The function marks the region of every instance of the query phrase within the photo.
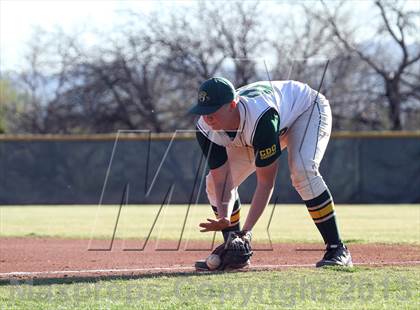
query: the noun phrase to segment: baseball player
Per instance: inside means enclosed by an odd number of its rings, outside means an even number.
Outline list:
[[[325,256],[316,264],[316,268],[328,265],[352,266],[352,259],[349,251],[341,240],[334,210],[333,198],[325,182],[319,172],[319,167],[330,137],[332,122],[331,110],[327,99],[321,94],[303,83],[295,81],[261,81],[244,86],[236,90],[229,80],[219,77],[215,77],[203,82],[198,91],[198,101],[188,112],[200,116],[196,125],[197,129],[196,138],[206,158],[210,170],[206,178],[206,192],[216,218],[200,224],[201,232],[214,231],[222,231],[225,243],[233,232],[247,237],[246,241],[250,242],[251,232],[267,205],[272,195],[278,168],[278,158],[286,147],[288,151],[288,163],[291,175],[292,184],[304,202],[326,245]],[[240,225],[240,210],[241,206],[238,194],[238,187],[252,172],[256,172],[257,184],[252,200],[250,210],[241,231]],[[209,269],[203,259],[195,264],[198,270]],[[235,264],[233,268],[241,268],[250,264],[248,259],[240,264]]]

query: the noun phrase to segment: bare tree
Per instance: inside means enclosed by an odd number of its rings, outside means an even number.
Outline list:
[[[354,76],[367,68],[354,56],[333,42],[334,36],[327,25],[312,17],[313,8],[304,4],[294,8],[295,14],[286,19],[279,18],[277,22],[273,25],[277,31],[278,35],[271,39],[271,47],[275,52],[275,64],[270,72],[273,79],[294,79],[308,84],[328,97],[331,103],[334,119],[333,125],[335,129],[359,129],[366,121],[360,115],[366,109],[367,95],[357,84],[359,77]],[[325,76],[322,80],[325,69]],[[373,124],[369,123],[366,127]]]
[[[389,118],[391,122],[391,129],[395,130],[399,130],[403,128],[401,118],[403,105],[411,100],[418,101],[420,97],[420,71],[418,70],[420,58],[420,46],[418,42],[410,45],[406,39],[411,35],[415,35],[415,19],[420,16],[420,11],[411,11],[405,10],[402,2],[391,2],[375,1],[375,5],[380,14],[380,24],[376,30],[375,37],[380,38],[388,45],[384,46],[378,44],[374,52],[370,51],[363,43],[356,43],[350,30],[346,31],[340,27],[339,14],[341,5],[338,5],[332,12],[327,4],[323,2],[324,9],[322,13],[313,13],[313,16],[322,21],[330,27],[338,41],[346,50],[355,54],[373,70],[377,76],[381,77],[383,84],[383,93],[381,97],[387,100],[389,111]],[[375,42],[374,37],[372,37],[370,42]]]
[[[208,12],[207,16],[204,20],[207,24],[208,29],[214,29],[218,41],[226,58],[229,58],[233,63],[233,81],[238,87],[255,81],[258,75],[256,67],[258,62],[261,62],[264,47],[269,47],[266,43],[266,33],[262,26],[262,20],[266,14],[259,2],[245,2],[233,2],[227,6],[226,2],[219,6],[215,5],[210,8],[203,8]]]
[[[79,49],[82,45],[76,40],[77,32],[73,36],[65,35],[59,28],[54,32],[48,33],[38,28],[34,32],[32,39],[29,44],[25,59],[26,64],[25,69],[20,72],[15,74],[11,74],[11,79],[17,91],[21,94],[22,98],[19,110],[10,114],[11,132],[58,133],[64,133],[69,132],[66,123],[71,121],[72,117],[68,110],[63,108],[59,103],[63,93],[75,83],[71,78],[68,73],[70,69],[76,61],[81,61],[81,57]]]
[[[163,73],[155,68],[159,65],[153,59],[153,53],[149,48],[148,42],[141,36],[127,38],[127,43],[124,47],[108,45],[92,48],[94,52],[80,49],[83,45],[75,39],[78,34],[68,35],[58,32],[46,34],[47,40],[36,39],[30,49],[27,68],[20,76],[21,83],[31,99],[25,105],[26,112],[20,121],[20,128],[24,131],[44,133],[110,132],[120,129],[150,129],[157,132],[164,130],[163,121],[158,117],[165,112],[160,106],[161,85],[167,84],[162,81]],[[45,58],[47,63],[43,62]]]
[[[68,34],[58,29],[50,33],[39,31],[35,34],[26,59],[27,67],[15,79],[14,84],[24,98],[19,119],[11,122],[15,132],[70,133],[114,132],[118,129],[150,129],[157,132],[193,127],[192,119],[186,116],[186,111],[195,99],[197,88],[204,79],[220,74],[231,79],[237,87],[267,77],[262,62],[267,57],[276,61],[275,67],[267,67],[271,79],[298,79],[318,89],[327,59],[329,66],[320,91],[330,98],[335,118],[334,127],[340,129],[383,129],[391,122],[390,128],[397,129],[414,124],[419,119],[420,51],[419,42],[407,39],[415,37],[413,20],[420,12],[408,12],[398,3],[375,2],[381,24],[375,29],[374,38],[360,41],[349,26],[348,16],[343,17],[341,4],[333,8],[324,4],[322,13],[304,5],[292,15],[274,24],[260,2],[234,2],[225,3],[199,2],[195,8],[181,11],[161,12],[148,17],[131,11],[124,25],[111,34],[97,33],[99,43],[86,45],[83,32]]]
[[[271,40],[271,45],[275,53],[276,64],[273,69],[272,74],[275,78],[286,79],[292,78],[298,80],[304,81],[310,84],[319,84],[319,79],[322,74],[322,69],[331,56],[334,56],[335,52],[330,43],[331,39],[331,35],[326,25],[318,23],[312,19],[309,13],[311,9],[302,4],[300,7],[295,8],[295,14],[286,19],[281,19],[273,25],[278,35]]]
[[[160,105],[166,107],[165,122],[173,129],[190,128],[194,125],[190,117],[186,117],[186,110],[196,98],[196,90],[201,82],[212,76],[217,75],[220,71],[225,61],[225,56],[222,52],[222,46],[217,37],[210,29],[210,25],[203,23],[199,10],[191,12],[175,11],[171,12],[169,18],[164,19],[157,16],[152,16],[149,21],[148,38],[153,47],[155,60],[159,63],[155,68],[167,78],[157,91],[161,93],[162,101]]]
[[[197,7],[187,12],[183,11],[174,11],[168,16],[163,19],[158,16],[153,16],[150,21],[149,38],[156,48],[155,56],[159,58],[160,64],[159,68],[172,78],[170,91],[173,95],[171,103],[172,109],[170,119],[175,120],[177,128],[187,128],[193,126],[190,118],[185,118],[185,112],[196,97],[196,90],[202,81],[216,75],[228,76],[238,87],[256,79],[255,65],[256,57],[261,49],[261,45],[264,41],[264,36],[260,28],[258,19],[253,17],[256,13],[258,5],[254,3],[250,5],[237,2],[219,4],[200,2]],[[227,18],[226,10],[232,13]]]

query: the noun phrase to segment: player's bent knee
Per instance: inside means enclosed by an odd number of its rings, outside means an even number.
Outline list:
[[[295,165],[289,167],[291,172],[290,176],[292,183],[292,185],[296,188],[303,186],[308,183],[309,185],[310,180],[314,178],[318,173],[318,171],[310,168],[310,167],[307,168],[302,165],[293,164]]]
[[[313,172],[306,172],[299,174],[291,174],[292,183],[295,189],[299,194],[303,200],[309,200],[315,198],[327,189],[327,187],[321,175],[317,171],[316,173],[312,171]]]

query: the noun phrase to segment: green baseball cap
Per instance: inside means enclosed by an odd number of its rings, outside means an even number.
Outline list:
[[[235,97],[235,91],[234,87],[230,81],[224,78],[218,77],[214,77],[209,79],[202,83],[198,91],[198,96],[197,103],[187,112],[191,114],[204,115],[213,113],[218,110],[222,106],[231,102]]]

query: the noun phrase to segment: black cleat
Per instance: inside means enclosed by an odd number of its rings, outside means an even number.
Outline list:
[[[327,245],[326,252],[324,255],[323,259],[316,263],[316,267],[331,266],[340,266],[351,267],[353,266],[351,254],[350,253],[346,246],[341,243],[337,245]]]
[[[211,271],[208,267],[206,263],[206,260],[199,260],[195,262],[195,267],[197,271]]]

